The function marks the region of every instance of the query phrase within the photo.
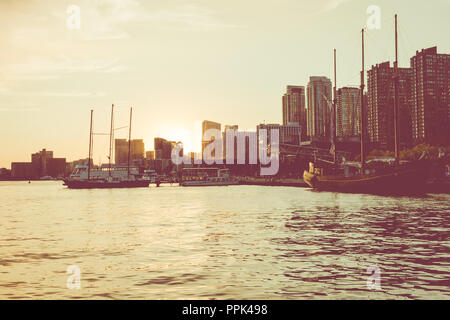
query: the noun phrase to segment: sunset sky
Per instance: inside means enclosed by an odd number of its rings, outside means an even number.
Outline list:
[[[394,50],[393,17],[396,12],[399,16],[399,36],[400,66],[409,66],[409,58],[418,50],[436,45],[439,53],[450,53],[450,18],[450,0],[415,1],[407,0],[261,0],[184,0],[69,0],[10,1],[0,0],[0,166],[9,168],[12,161],[30,161],[30,154],[44,148],[54,151],[55,157],[66,157],[68,161],[88,157],[89,110],[94,109],[94,130],[101,133],[109,131],[109,115],[112,102],[117,106],[116,127],[127,126],[130,105],[134,108],[133,137],[145,139],[146,150],[152,150],[154,136],[184,141],[189,149],[194,122],[207,119],[225,124],[238,124],[241,129],[254,129],[261,122],[281,123],[281,98],[287,85],[306,85],[310,76],[332,76],[334,47],[338,51],[338,86],[358,85],[361,66],[360,32],[368,17],[366,10],[369,5],[378,5],[381,9],[381,30],[367,30],[366,47],[366,69],[376,63],[393,59]],[[73,30],[65,25],[69,15],[66,11],[70,4],[81,8],[81,28]],[[108,143],[105,135],[94,140],[94,161],[106,161]],[[119,130],[115,137],[126,138],[127,130]]]

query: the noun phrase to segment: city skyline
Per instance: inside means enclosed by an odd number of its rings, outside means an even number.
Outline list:
[[[244,20],[248,4],[235,16],[222,4],[208,5],[202,1],[191,3],[174,1],[171,12],[161,4],[156,7],[134,1],[117,1],[112,4],[92,5],[82,1],[77,2],[81,9],[82,25],[81,30],[67,30],[65,24],[67,3],[50,6],[51,1],[26,4],[2,3],[3,45],[9,49],[1,54],[0,65],[3,71],[0,80],[0,132],[2,136],[0,167],[9,167],[11,162],[28,160],[28,155],[43,147],[55,151],[71,160],[86,158],[86,142],[88,138],[88,110],[92,108],[96,111],[95,123],[97,132],[107,131],[109,107],[113,103],[118,105],[117,124],[125,123],[129,106],[135,107],[137,116],[133,129],[132,139],[139,138],[147,142],[145,150],[153,150],[153,137],[163,137],[170,140],[187,142],[195,120],[220,119],[221,124],[237,124],[241,128],[254,128],[261,123],[282,123],[280,99],[288,84],[307,87],[308,77],[316,75],[332,78],[332,48],[338,49],[338,87],[359,85],[360,30],[367,20],[366,8],[372,3],[364,1],[330,1],[318,6],[306,1],[300,2],[303,6],[287,1],[290,5],[275,10],[297,9],[290,15],[306,18],[312,31],[302,33],[299,25],[274,19],[273,25],[265,23],[266,32],[257,30],[271,9],[269,5],[263,5],[261,16],[251,21]],[[393,13],[398,11],[400,27],[400,67],[409,67],[410,59],[417,50],[437,46],[440,53],[450,52],[450,42],[438,32],[431,31],[448,27],[447,19],[436,19],[436,15],[443,14],[449,5],[443,1],[436,1],[433,12],[425,5],[401,1],[396,2],[395,8],[386,1],[379,1],[382,15],[380,30],[369,30],[366,42],[366,70],[377,63],[393,60]],[[94,161],[100,158],[105,162],[107,145],[100,136],[96,140]],[[152,43],[162,43],[157,51],[143,41],[148,33],[160,35]],[[215,49],[213,38],[219,34],[226,42]],[[6,15],[18,12],[31,19],[11,19]],[[332,16],[331,21],[323,25],[314,18]],[[24,37],[25,31],[35,30],[35,40]],[[45,45],[38,41],[50,35],[55,40]],[[142,19],[152,22],[142,30],[137,30],[136,25],[143,26]],[[291,35],[299,35],[299,42],[292,41]],[[160,60],[167,52],[171,53],[166,60]],[[129,50],[119,49],[124,43]],[[146,18],[136,14],[141,10]],[[345,17],[346,25],[339,24]],[[149,54],[157,54],[151,60]],[[157,69],[160,61],[166,61]],[[419,11],[422,19],[417,21]],[[181,34],[187,37],[181,41]],[[98,25],[92,26],[94,19]]]

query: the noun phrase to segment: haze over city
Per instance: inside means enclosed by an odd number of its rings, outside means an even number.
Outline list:
[[[153,149],[153,137],[161,137],[184,142],[188,151],[195,121],[207,119],[254,130],[256,125],[263,122],[281,123],[281,98],[288,84],[305,86],[310,76],[326,76],[332,79],[333,65],[333,47],[338,51],[338,86],[358,85],[360,68],[360,30],[366,25],[368,5],[378,5],[381,9],[381,30],[366,30],[366,67],[394,58],[393,23],[394,12],[399,15],[399,66],[409,66],[409,59],[418,50],[438,45],[438,52],[450,52],[450,42],[447,35],[450,23],[446,16],[450,8],[449,1],[437,0],[432,2],[335,0],[331,1],[158,1],[114,0],[72,1],[1,1],[0,6],[0,45],[8,50],[0,50],[0,128],[1,140],[0,167],[10,167],[11,161],[28,161],[31,153],[44,148],[54,150],[55,155],[72,160],[86,157],[89,128],[89,109],[95,109],[94,127],[96,132],[108,132],[110,107],[113,103],[117,106],[116,127],[127,126],[129,106],[134,108],[133,137],[144,139],[147,151]],[[65,11],[72,4],[80,7],[81,29],[72,30],[65,25],[69,14]],[[95,137],[94,161],[106,161],[108,142],[106,137]],[[127,137],[125,130],[116,132],[116,137]]]

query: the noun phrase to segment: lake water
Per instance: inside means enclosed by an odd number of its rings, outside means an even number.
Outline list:
[[[382,299],[438,298],[450,299],[450,195],[429,195],[421,197],[388,197],[354,194],[340,194],[285,187],[243,186],[188,188],[167,185],[159,188],[102,190],[69,190],[56,181],[36,182],[0,182],[0,299],[67,299],[71,298],[108,299]],[[75,266],[80,269],[81,289],[67,289],[68,266]],[[379,268],[380,287],[371,290],[367,284],[370,265]],[[376,283],[372,274],[369,283]]]

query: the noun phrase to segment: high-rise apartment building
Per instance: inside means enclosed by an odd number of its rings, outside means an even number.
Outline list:
[[[286,93],[283,95],[282,100],[283,124],[286,126],[290,124],[292,125],[296,124],[302,127],[302,140],[305,140],[307,135],[306,131],[307,121],[306,107],[305,96],[305,86],[296,86],[288,85],[286,89]]]
[[[171,141],[167,141],[166,139],[157,137],[155,138],[154,139],[154,155],[156,160],[170,160],[171,158],[172,147],[173,145]]]
[[[337,93],[336,102],[336,136],[345,138],[361,134],[360,133],[360,107],[361,103],[360,94],[360,89],[353,87],[345,87],[338,89]]]
[[[437,54],[437,47],[432,47],[421,51],[417,51],[415,56],[410,59],[411,67],[413,73],[412,90],[412,137],[415,142],[426,142],[434,144],[450,143],[450,85],[449,81],[450,69],[450,54]]]
[[[330,126],[331,116],[332,92],[332,85],[331,80],[326,77],[318,77],[315,76],[311,77],[307,87],[307,101],[308,105],[307,114],[307,135],[312,139],[329,141],[331,136]]]
[[[143,139],[132,139],[131,142],[131,161],[142,160],[145,158],[145,147]]]
[[[145,150],[144,141],[141,139],[131,139],[131,145],[129,146],[127,139],[115,139],[115,146],[114,150],[115,154],[115,165],[123,165],[128,163],[128,156],[129,148],[131,149],[130,156],[130,162],[142,160],[145,158]]]
[[[371,143],[382,148],[393,149],[395,140],[394,129],[394,103],[395,99],[394,90],[394,68],[390,66],[390,62],[386,62],[372,66],[367,74],[368,101],[366,113],[368,138]],[[398,68],[398,76],[399,112],[398,116],[400,145],[409,146],[412,140],[411,117],[411,109],[412,101],[411,97],[412,83],[412,68]]]
[[[115,156],[115,164],[118,165],[122,165],[128,163],[128,148],[129,148],[127,139],[115,139],[115,144],[114,148]]]

